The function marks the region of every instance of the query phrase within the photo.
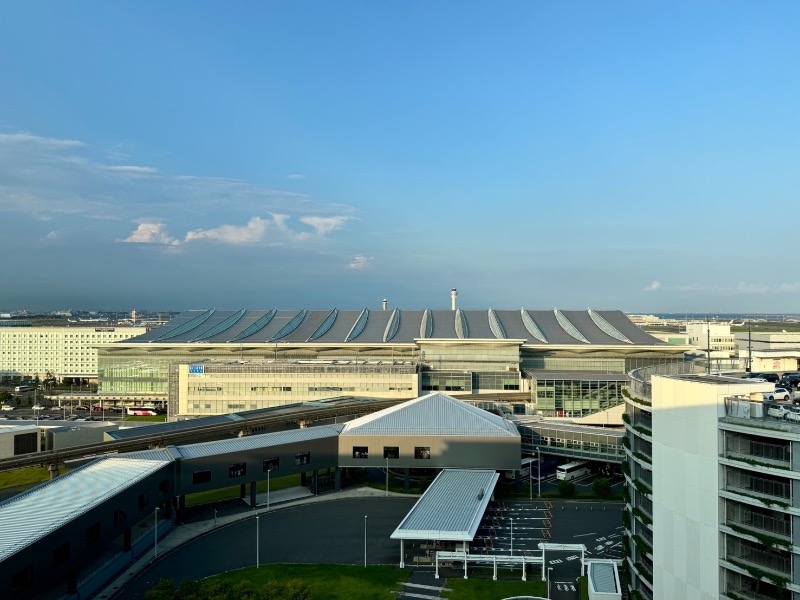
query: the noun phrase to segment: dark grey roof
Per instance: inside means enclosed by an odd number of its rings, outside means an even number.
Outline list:
[[[120,343],[156,343],[173,344],[206,343],[261,344],[270,343],[361,344],[412,344],[419,338],[448,339],[522,339],[526,345],[613,346],[641,345],[664,346],[668,344],[642,331],[620,311],[500,310],[395,310],[391,311],[373,310],[219,310],[186,310],[164,326]]]
[[[327,438],[337,438],[343,426],[342,424],[333,424],[248,436],[240,438],[214,441],[194,444],[177,446],[175,450],[185,459],[232,454],[249,450],[265,448],[288,444],[297,442]]]

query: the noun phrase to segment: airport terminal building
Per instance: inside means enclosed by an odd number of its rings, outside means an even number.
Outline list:
[[[433,390],[461,397],[478,394],[503,395],[513,399],[517,412],[537,412],[545,416],[582,417],[622,404],[620,375],[633,369],[663,363],[682,362],[689,347],[668,344],[640,330],[621,311],[464,310],[449,310],[277,310],[186,310],[164,326],[127,340],[98,345],[99,394],[115,401],[145,398],[169,403],[170,416],[194,417],[257,409],[346,395],[405,400]]]

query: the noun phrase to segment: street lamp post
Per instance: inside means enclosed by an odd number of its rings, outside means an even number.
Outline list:
[[[541,499],[541,459],[540,452],[541,452],[540,448],[537,448],[537,497]]]
[[[551,599],[550,588],[550,583],[551,577],[550,573],[553,569],[552,567],[548,567],[547,570],[547,597]]]
[[[268,481],[267,494],[267,511],[271,510],[270,509],[270,473],[271,469],[268,469],[267,472]]]
[[[511,517],[510,520],[510,555],[513,556],[513,517]]]
[[[260,516],[256,515],[256,567],[258,570],[260,561],[259,552],[260,548],[259,547],[259,517]]]
[[[217,510],[215,507],[214,512],[214,525],[216,528],[217,524]]]
[[[364,567],[368,566],[367,565],[367,515],[365,515],[364,518]]]
[[[389,460],[387,455],[386,462],[386,487],[385,496],[388,497],[389,481]]]
[[[159,507],[155,507],[154,514],[154,558],[158,558],[158,519]]]

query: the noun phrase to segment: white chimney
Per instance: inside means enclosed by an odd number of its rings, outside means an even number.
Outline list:
[[[384,298],[382,302],[382,308],[385,312],[387,310],[388,306],[388,302],[386,298]]]
[[[452,311],[456,311],[457,309],[457,301],[458,293],[456,288],[452,288],[451,293],[451,303]]]

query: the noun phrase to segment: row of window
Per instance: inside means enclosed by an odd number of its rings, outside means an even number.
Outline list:
[[[212,482],[212,469],[200,469],[193,471],[192,484],[203,484]],[[247,463],[231,463],[228,468],[228,474],[229,478],[239,478],[247,475]],[[272,457],[262,460],[262,471],[266,473],[280,469],[280,457]],[[294,466],[300,466],[310,464],[311,456],[311,452],[301,452],[294,455]]]
[[[369,459],[369,446],[353,446],[352,453],[352,458],[357,459]],[[429,460],[431,457],[431,452],[430,447],[415,447],[414,452],[414,458],[420,460]],[[383,459],[399,459],[400,457],[399,447],[391,447],[383,446]]]

